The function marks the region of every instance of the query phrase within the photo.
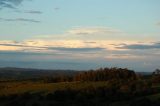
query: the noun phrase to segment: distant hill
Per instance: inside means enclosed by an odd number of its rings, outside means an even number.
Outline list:
[[[49,70],[35,69],[19,68],[5,67],[7,68],[0,68],[0,79],[28,79],[32,78],[47,77],[54,77],[62,75],[68,75],[66,76],[70,75],[73,75],[79,72],[72,70]]]
[[[154,72],[136,72],[136,74],[145,75],[150,75]]]
[[[23,68],[7,67],[3,68],[0,68],[0,80],[5,79],[30,79],[35,78],[46,77],[50,77],[65,76],[72,76],[82,71],[68,70],[55,70],[39,69]],[[149,72],[136,72],[136,74],[145,75],[150,75],[153,73]]]

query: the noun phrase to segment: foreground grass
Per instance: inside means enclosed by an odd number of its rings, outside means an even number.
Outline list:
[[[4,95],[8,96],[6,95],[17,94],[22,94],[26,92],[34,93],[38,92],[51,93],[57,90],[63,90],[69,88],[74,89],[72,90],[77,89],[75,90],[80,89],[91,87],[94,88],[107,86],[107,82],[68,82],[54,83],[50,83],[34,82],[30,82],[24,81],[22,82],[10,82],[0,83],[0,96]]]
[[[110,83],[106,81],[92,82],[69,82],[49,83],[40,82],[24,81],[15,81],[11,82],[8,82],[0,83],[0,97],[2,97],[0,100],[0,106],[23,106],[24,104],[27,106],[83,106],[91,106],[89,105],[96,106],[144,106],[160,106],[159,103],[160,93],[155,94],[151,94],[144,96],[139,96],[132,98],[128,99],[129,96],[130,98],[130,93],[126,98],[124,94],[120,95],[117,95],[117,93],[115,97],[114,93],[110,96],[102,96],[102,92],[101,94],[102,89],[98,89],[94,91],[94,89],[104,87],[108,87]],[[153,88],[159,89],[159,85],[155,85],[157,86],[153,86]],[[54,92],[58,90],[63,90],[59,92]],[[73,91],[78,89],[78,92]],[[117,84],[113,84],[114,87]],[[71,91],[67,89],[72,89]],[[88,90],[92,89],[91,90],[91,91]],[[7,98],[4,97],[7,96]],[[15,95],[12,94],[17,94]]]

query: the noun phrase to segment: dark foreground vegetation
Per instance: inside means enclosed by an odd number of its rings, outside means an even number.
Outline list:
[[[45,74],[40,75],[32,77],[25,77],[25,74],[20,73],[24,76],[24,78],[19,75],[21,74],[15,74],[20,77],[16,77],[4,77],[5,73],[1,68],[0,79],[0,106],[160,106],[160,70],[157,70],[151,74],[144,74],[136,73],[131,70],[119,68],[101,68],[101,69],[85,71],[78,72],[68,71],[68,74],[64,71],[55,75],[50,72],[49,75]],[[14,71],[10,68],[6,73],[11,75],[10,70]]]

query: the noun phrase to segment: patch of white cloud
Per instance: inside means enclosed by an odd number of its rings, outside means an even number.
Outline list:
[[[127,37],[127,34],[122,31],[121,30],[108,27],[74,27],[70,29],[61,34],[47,35],[39,35],[34,38],[38,39],[36,38],[45,39],[51,39],[62,40],[64,39],[69,40],[87,40],[85,39],[90,40],[117,40],[122,39],[120,40],[125,40],[129,37]]]
[[[105,27],[78,27],[74,28],[68,31],[69,34],[78,35],[87,35],[102,34],[108,34],[121,33],[121,31],[120,30],[116,30],[111,28]]]

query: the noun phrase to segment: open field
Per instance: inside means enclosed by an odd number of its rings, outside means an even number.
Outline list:
[[[69,82],[53,83],[48,83],[34,82],[30,82],[25,81],[21,82],[14,82],[0,83],[0,95],[5,95],[18,94],[22,94],[26,92],[34,93],[38,92],[51,93],[57,90],[63,90],[69,88],[74,89],[72,90],[82,89],[90,87],[96,88],[97,87],[102,87],[107,86],[107,82]]]

